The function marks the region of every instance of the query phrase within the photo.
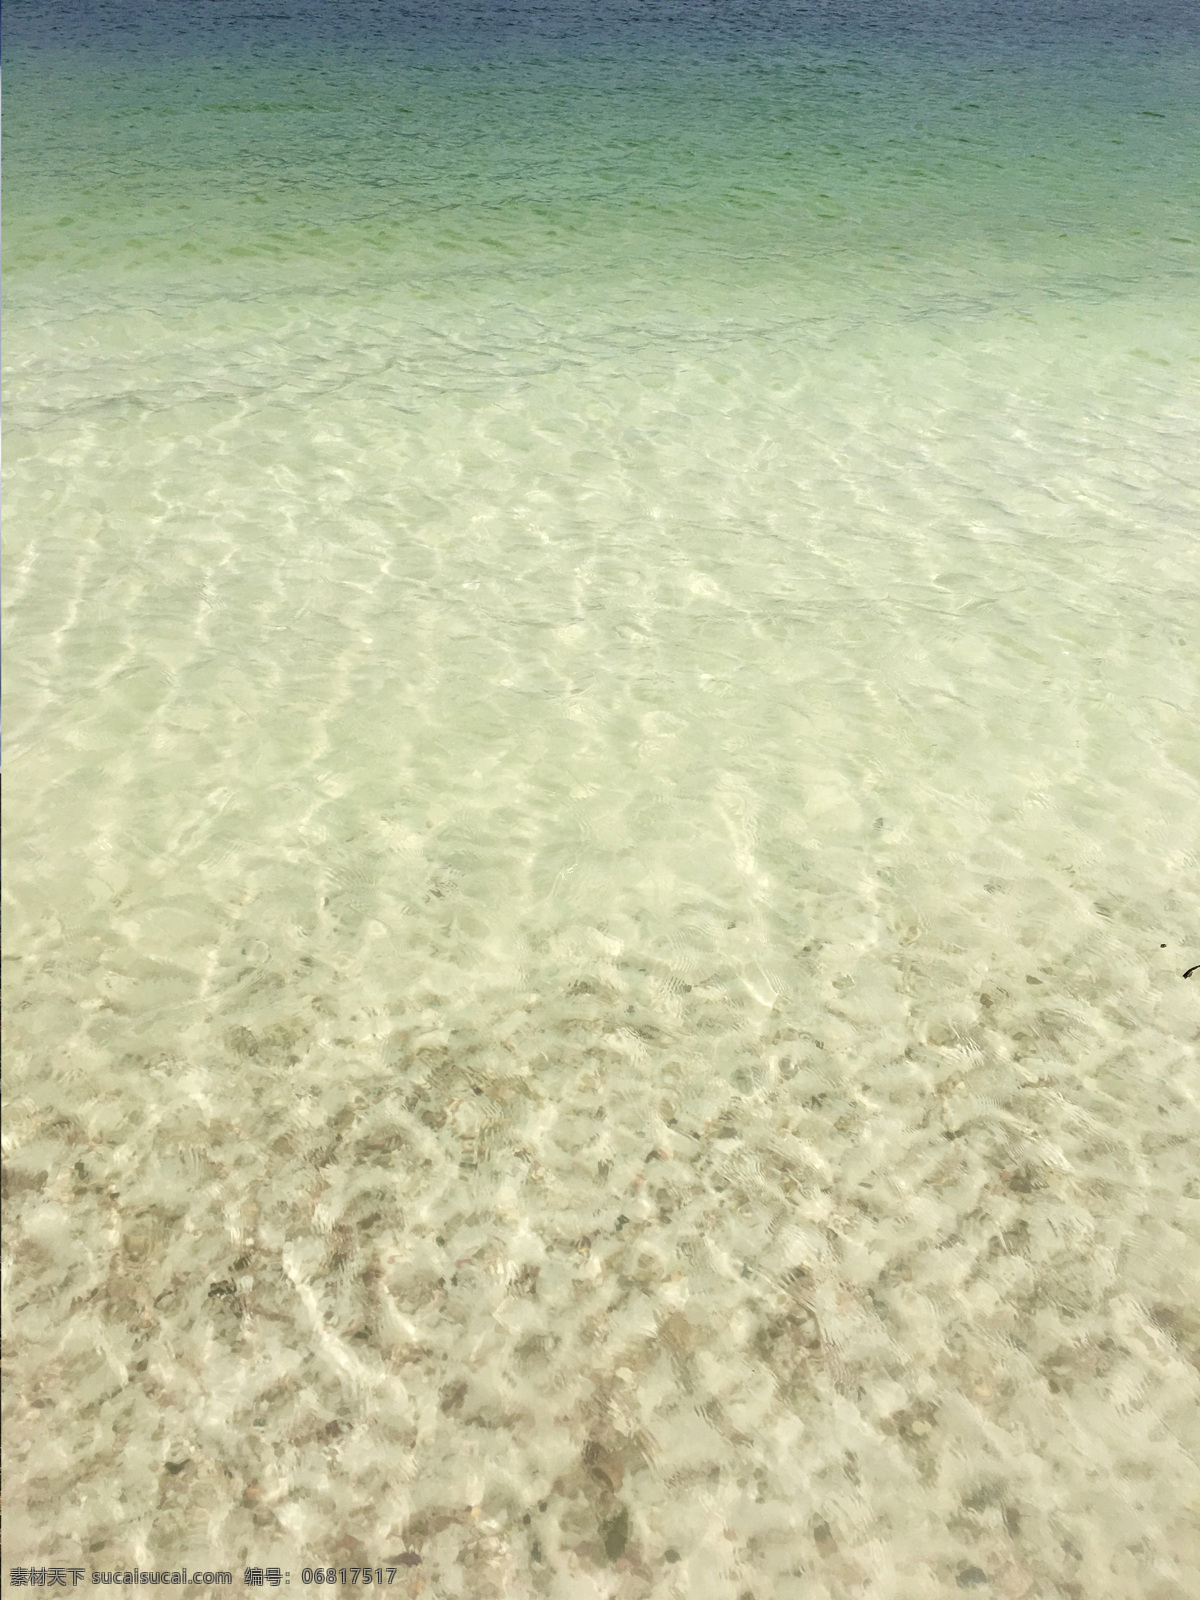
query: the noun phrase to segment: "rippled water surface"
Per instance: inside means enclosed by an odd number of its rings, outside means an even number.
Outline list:
[[[1200,31],[1189,7],[701,4],[532,8],[13,1],[6,19],[7,1252],[9,1563],[214,1567],[396,1564],[396,1594],[679,1600],[923,1600],[971,1589],[1018,1600],[1189,1600],[1200,1562],[1200,1211],[1198,1083],[1200,737],[1197,733]]]

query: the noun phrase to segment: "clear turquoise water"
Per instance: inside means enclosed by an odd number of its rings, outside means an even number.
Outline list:
[[[431,1596],[925,1597],[952,1593],[1186,1600],[1199,1559],[1196,1081],[1200,747],[1196,727],[1199,36],[1187,8],[717,7],[466,9],[10,4],[6,18],[7,1247],[9,1560],[119,1566],[364,1565],[415,1550],[394,1587]]]

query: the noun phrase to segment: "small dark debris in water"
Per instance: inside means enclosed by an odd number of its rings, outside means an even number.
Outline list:
[[[440,1408],[443,1413],[449,1415],[462,1405],[468,1391],[468,1386],[466,1382],[460,1381],[444,1391],[440,1403]]]
[[[208,1292],[208,1298],[229,1298],[234,1296],[236,1292],[235,1286],[229,1281],[212,1283]]]
[[[615,1231],[620,1232],[622,1228],[628,1224],[630,1220],[626,1215],[622,1214],[617,1218]]]
[[[970,1566],[961,1570],[956,1578],[957,1586],[963,1589],[977,1587],[988,1582],[987,1575],[978,1566]]]
[[[669,1563],[673,1564],[677,1563],[682,1559],[679,1551],[672,1546],[664,1551],[664,1559]]]
[[[1008,1181],[1008,1187],[1011,1192],[1022,1194],[1030,1194],[1033,1190],[1033,1184],[1027,1175],[1018,1173]]]
[[[1186,979],[1191,977],[1196,972],[1200,971],[1200,964],[1197,964],[1188,969],[1183,973],[1183,977]]]
[[[396,1565],[414,1567],[422,1564],[422,1557],[415,1551],[405,1551],[394,1558]]]
[[[187,1460],[176,1462],[165,1462],[165,1469],[169,1475],[179,1475],[186,1467],[189,1464]]]
[[[482,1096],[484,1092],[482,1088],[478,1086],[473,1086],[473,1093],[477,1096]]]
[[[627,1509],[622,1508],[616,1515],[602,1524],[601,1531],[603,1537],[605,1553],[609,1560],[615,1561],[624,1555],[628,1543],[629,1517]]]
[[[532,1561],[541,1563],[544,1559],[543,1552],[540,1540],[535,1539],[532,1544],[531,1549],[531,1557]]]
[[[620,1488],[624,1474],[624,1468],[619,1456],[601,1446],[597,1441],[591,1440],[586,1444],[582,1453],[582,1459],[591,1476],[610,1492],[615,1494]]]

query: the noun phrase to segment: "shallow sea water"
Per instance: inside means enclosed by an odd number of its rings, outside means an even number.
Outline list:
[[[1187,8],[757,7],[448,10],[303,4],[30,4],[9,7],[5,265],[7,666],[6,1561],[112,1567],[372,1566],[410,1551],[396,1594],[680,1600],[918,1600],[970,1590],[1022,1600],[1187,1600],[1200,1567],[1200,974],[1200,737],[1196,734],[1199,40]]]

